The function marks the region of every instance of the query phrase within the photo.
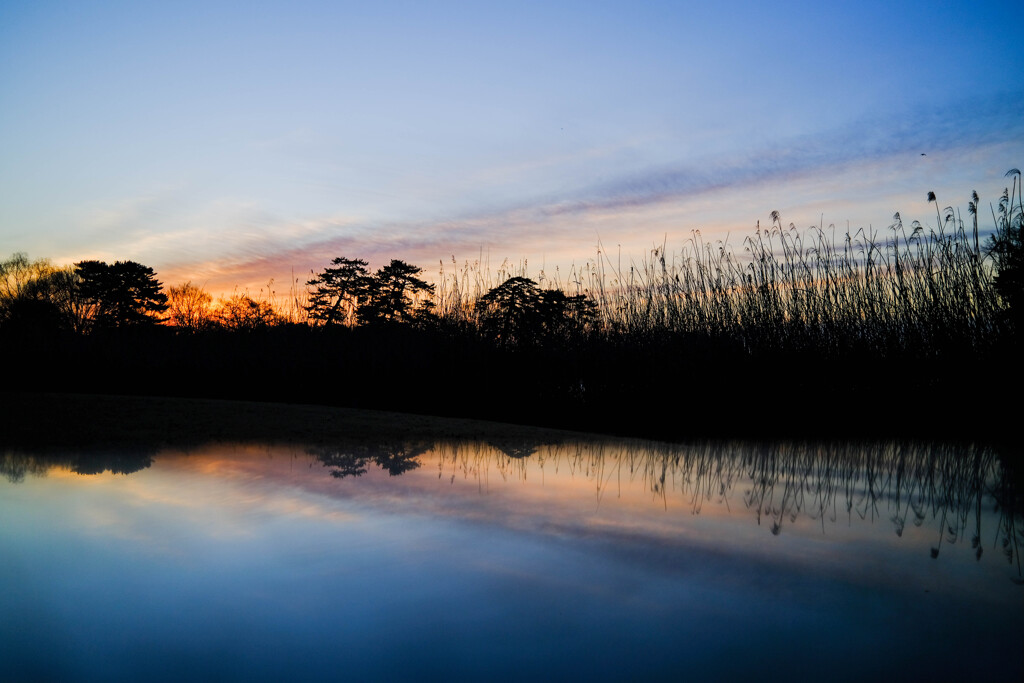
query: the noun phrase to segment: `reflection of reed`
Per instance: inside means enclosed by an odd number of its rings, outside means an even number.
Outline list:
[[[982,525],[983,510],[994,509],[997,521],[992,543],[1022,577],[1019,551],[1024,542],[1024,498],[1019,487],[1020,477],[991,447],[971,444],[907,442],[767,443],[711,441],[677,444],[607,439],[579,439],[539,442],[517,437],[437,441],[434,437],[373,440],[360,436],[306,449],[337,478],[359,477],[372,465],[395,476],[420,467],[421,456],[431,450],[438,461],[438,478],[471,480],[484,492],[494,475],[507,483],[539,476],[542,486],[547,472],[593,483],[597,505],[608,496],[621,497],[626,488],[643,491],[662,508],[682,502],[692,515],[700,515],[705,505],[721,505],[730,510],[738,498],[758,523],[776,535],[801,518],[819,521],[822,531],[842,519],[885,520],[900,537],[909,525],[922,528],[929,521],[937,523],[931,555],[939,558],[944,545],[969,542],[979,561],[985,548]],[[0,446],[0,474],[15,484],[29,475],[42,476],[53,466],[82,474],[130,473],[151,465],[156,447],[103,446],[73,450],[63,447],[35,452]]]
[[[433,447],[439,459],[439,477],[474,479],[484,488],[493,472],[504,480],[527,479],[532,461],[543,479],[545,471],[563,472],[594,482],[597,501],[624,484],[640,484],[664,507],[672,497],[682,498],[692,514],[699,514],[707,502],[729,507],[739,490],[743,505],[754,514],[756,521],[776,535],[802,517],[819,521],[822,528],[841,519],[888,520],[897,536],[902,536],[908,522],[918,528],[930,519],[938,522],[936,541],[930,553],[937,558],[943,545],[969,541],[979,560],[983,553],[981,510],[992,506],[999,513],[995,541],[1020,574],[1019,548],[1024,542],[1021,496],[1002,459],[988,446],[917,442],[825,443],[777,443],[703,442],[684,445],[609,440],[535,444],[527,461],[522,444],[517,450],[478,442],[440,442]]]

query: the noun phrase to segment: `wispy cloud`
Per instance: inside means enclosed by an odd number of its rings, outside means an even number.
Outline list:
[[[811,134],[750,149],[651,168],[559,192],[463,210],[443,219],[366,220],[355,216],[332,215],[300,221],[260,213],[257,206],[230,206],[205,214],[219,216],[227,241],[204,256],[179,249],[176,259],[165,257],[178,239],[195,243],[202,230],[155,234],[164,265],[160,270],[170,282],[187,278],[207,283],[214,290],[263,286],[273,277],[280,286],[294,276],[303,283],[310,270],[319,270],[334,256],[363,257],[377,264],[399,257],[431,268],[440,260],[474,258],[482,251],[489,251],[493,261],[530,257],[536,267],[584,261],[593,254],[599,238],[614,240],[635,258],[665,234],[675,239],[699,227],[707,232],[744,231],[773,209],[789,208],[798,222],[817,223],[820,215],[881,225],[897,210],[917,209],[911,198],[942,186],[965,196],[979,175],[1002,175],[1004,164],[1019,164],[1024,151],[1024,120],[1017,115],[1024,106],[1024,91],[963,104],[951,104],[904,114],[866,118],[823,134]],[[540,164],[545,168],[562,163],[555,157]]]
[[[632,206],[727,189],[742,191],[756,184],[785,181],[810,175],[827,175],[850,165],[878,162],[903,156],[936,155],[958,151],[972,147],[987,147],[1006,141],[1020,141],[1024,135],[1024,118],[1019,115],[1024,106],[1024,91],[996,97],[919,110],[895,116],[865,118],[828,133],[802,136],[758,148],[657,169],[587,189],[576,203],[567,205],[570,210]]]

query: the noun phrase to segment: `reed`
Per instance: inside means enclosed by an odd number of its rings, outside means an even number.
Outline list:
[[[935,193],[927,193],[936,210],[934,225],[905,221],[898,212],[885,230],[865,229],[850,232],[820,225],[801,230],[774,211],[734,248],[727,240],[706,240],[699,229],[672,251],[665,242],[651,250],[640,260],[623,265],[621,254],[613,256],[599,243],[595,257],[565,272],[531,274],[528,262],[504,260],[494,268],[483,251],[473,261],[440,261],[431,300],[436,319],[449,333],[486,337],[488,307],[480,304],[487,294],[513,277],[533,278],[540,287],[591,301],[595,313],[582,325],[566,325],[563,344],[578,345],[596,342],[635,346],[674,340],[724,344],[751,357],[766,353],[808,353],[820,358],[841,358],[855,353],[876,358],[933,357],[951,352],[981,352],[1013,332],[1006,286],[999,287],[999,271],[1009,258],[998,236],[1012,233],[1024,212],[1019,193],[1019,172],[1014,170],[1014,189],[1003,193],[997,214],[993,208],[994,238],[983,245],[979,223],[980,199],[975,191],[968,205],[968,223],[954,207],[941,208]],[[278,295],[270,282],[265,297],[288,323],[308,323],[309,292],[300,289],[293,274],[287,295]]]
[[[994,286],[996,274],[991,251],[981,247],[977,215],[978,198],[975,192],[970,205],[970,227],[953,207],[938,210],[934,228],[915,221],[906,226],[899,212],[884,232],[869,229],[840,233],[833,227],[814,226],[801,231],[773,211],[769,225],[757,225],[738,251],[724,240],[706,241],[698,229],[673,253],[664,245],[653,248],[641,262],[622,266],[599,244],[596,257],[570,271],[566,280],[545,278],[546,284],[570,295],[584,295],[596,304],[597,316],[591,332],[607,339],[698,338],[731,340],[750,354],[774,350],[819,352],[831,357],[854,351],[882,357],[912,353],[926,356],[949,349],[981,349],[1005,332],[1007,303]],[[458,266],[453,259],[451,268],[441,267],[435,311],[443,318],[463,326],[480,327],[478,300],[491,288],[513,276],[529,277],[525,262],[515,269],[506,262],[492,275],[480,260]]]

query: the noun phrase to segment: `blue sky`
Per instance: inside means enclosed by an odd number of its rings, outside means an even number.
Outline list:
[[[87,258],[131,259],[152,265],[167,285],[190,279],[218,291],[284,282],[325,266],[335,256],[407,260],[435,272],[441,259],[529,260],[533,272],[593,259],[598,241],[639,261],[654,244],[681,245],[693,229],[735,245],[774,209],[799,227],[820,223],[884,230],[898,209],[906,218],[935,221],[925,193],[935,190],[941,203],[965,207],[971,189],[996,200],[1008,168],[1024,166],[1024,4],[1019,2],[689,3],[564,2],[560,3],[123,2],[6,2],[0,3],[0,250],[67,263]]]

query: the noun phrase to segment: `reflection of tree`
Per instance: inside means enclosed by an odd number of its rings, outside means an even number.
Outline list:
[[[783,534],[790,524],[812,520],[826,533],[830,524],[856,518],[890,527],[897,538],[917,528],[930,535],[931,556],[939,558],[948,544],[968,544],[979,561],[990,547],[1003,557],[1023,576],[1020,552],[1024,542],[1024,498],[1021,491],[1021,466],[988,446],[917,442],[805,443],[698,442],[686,445],[609,439],[572,439],[550,434],[543,440],[506,432],[485,440],[441,441],[409,435],[376,441],[364,434],[330,442],[307,450],[336,478],[360,477],[375,466],[395,477],[420,466],[420,456],[431,448],[438,457],[439,478],[460,476],[485,486],[495,471],[504,480],[523,480],[538,467],[593,482],[598,501],[627,484],[649,492],[652,501],[665,507],[682,504],[698,515],[706,503],[741,507],[771,534]],[[10,432],[0,432],[0,474],[14,483],[57,466],[83,474],[104,472],[129,473],[150,466],[156,448],[108,440],[87,450],[69,444],[82,442],[78,435],[41,452],[32,446],[33,433],[14,438]],[[982,517],[994,509],[990,528],[982,529]]]
[[[317,458],[323,465],[331,470],[331,475],[337,478],[343,478],[353,476],[360,476],[366,473],[366,466],[370,459],[368,455],[348,449],[344,450],[322,447],[308,449],[307,452]]]
[[[523,439],[494,439],[486,441],[487,443],[504,454],[511,458],[519,459],[529,457],[535,453],[539,444],[534,441]]]
[[[48,471],[55,468],[62,468],[77,474],[88,475],[101,474],[108,471],[114,474],[129,474],[152,466],[154,451],[140,448],[112,449],[108,448],[73,452],[29,452],[17,450],[0,449],[0,474],[13,483],[18,483],[24,480],[26,475],[45,476]]]
[[[392,476],[397,476],[421,466],[417,458],[428,450],[432,444],[428,442],[418,442],[383,444],[360,442],[335,446],[310,448],[306,450],[329,469],[332,476],[337,478],[356,477],[366,474],[368,464],[373,463]]]
[[[388,472],[390,476],[396,476],[421,466],[416,458],[426,452],[431,444],[403,444],[403,445],[383,450],[376,455],[374,460],[379,467]]]
[[[21,483],[27,475],[39,477],[45,476],[52,465],[32,455],[8,451],[3,451],[0,457],[0,473],[9,481],[13,483]]]

